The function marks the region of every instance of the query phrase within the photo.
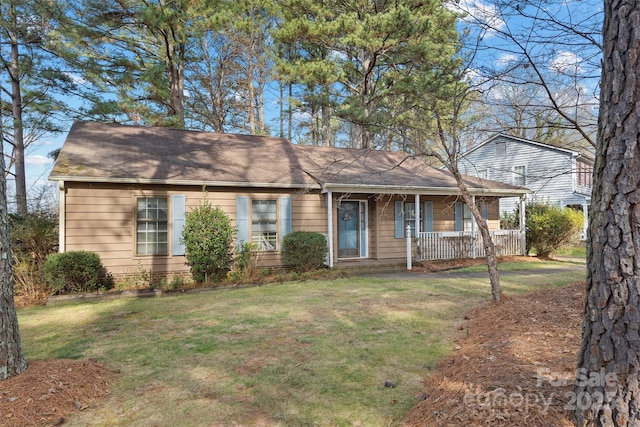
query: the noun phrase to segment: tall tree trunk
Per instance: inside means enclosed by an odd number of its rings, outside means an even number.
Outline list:
[[[331,131],[331,109],[328,104],[328,100],[323,97],[323,101],[321,106],[322,124],[322,145],[326,147],[332,146],[331,139],[332,136]]]
[[[640,20],[640,1],[605,1],[604,50],[600,105],[599,127],[589,230],[590,239],[587,249],[587,271],[585,307],[575,393],[575,419],[578,426],[636,426],[640,424],[640,218],[640,111],[637,104],[640,99],[640,82],[637,77],[640,72],[640,34],[637,30]]]
[[[288,84],[288,98],[287,103],[288,107],[287,114],[287,139],[291,140],[293,133],[293,110],[291,106],[291,102],[293,98],[293,85],[290,81]]]
[[[13,296],[13,286],[12,261],[9,234],[6,189],[4,151],[0,143],[0,381],[22,373],[27,367],[21,345],[17,318]]]
[[[25,157],[24,134],[22,115],[23,109],[21,91],[21,80],[19,65],[19,46],[17,22],[17,13],[15,7],[15,2],[11,4],[11,18],[13,27],[11,33],[11,57],[10,70],[13,126],[13,148],[15,183],[15,192],[17,208],[17,212],[21,215],[27,214],[28,210],[27,204],[26,185]]]

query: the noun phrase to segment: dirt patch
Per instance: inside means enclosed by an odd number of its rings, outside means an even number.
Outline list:
[[[575,365],[580,342],[580,331],[583,303],[583,283],[577,283],[569,286],[506,299],[500,305],[488,304],[469,313],[460,327],[461,336],[454,355],[440,363],[435,373],[425,381],[423,399],[405,420],[404,427],[425,426],[572,426],[570,409],[572,392],[572,383],[575,378]]]
[[[108,395],[109,380],[116,374],[107,369],[98,362],[90,360],[39,360],[29,362],[27,371],[17,376],[0,382],[0,427],[62,425],[72,414],[88,409],[94,404]]]

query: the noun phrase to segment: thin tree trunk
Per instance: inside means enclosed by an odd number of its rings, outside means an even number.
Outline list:
[[[13,283],[11,251],[9,238],[8,215],[7,208],[4,152],[0,143],[0,381],[17,375],[26,370],[27,366],[22,349],[19,332],[13,296]]]
[[[598,139],[597,146],[587,252],[586,294],[582,332],[582,343],[578,359],[577,377],[571,402],[574,406],[575,419],[578,426],[639,426],[640,421],[640,252],[640,111],[637,105],[640,98],[640,85],[637,77],[640,72],[640,34],[637,30],[640,19],[640,4],[636,1],[605,1],[604,48]]]
[[[323,97],[323,101],[321,106],[322,124],[322,145],[329,148],[332,144],[331,143],[331,109],[329,105],[327,100]]]
[[[486,221],[472,199],[468,192],[467,188],[459,171],[456,164],[456,168],[449,168],[456,180],[460,191],[460,195],[469,208],[476,222],[482,238],[486,256],[492,296],[492,301],[498,303],[501,301],[501,289],[495,245],[493,241]]]
[[[13,27],[11,33],[11,59],[10,70],[13,126],[13,150],[15,178],[15,192],[17,208],[17,212],[21,215],[26,215],[28,211],[26,189],[25,153],[24,138],[24,130],[22,116],[23,107],[22,102],[19,63],[19,48],[17,22],[15,3],[12,3],[11,11],[12,15],[11,17]]]

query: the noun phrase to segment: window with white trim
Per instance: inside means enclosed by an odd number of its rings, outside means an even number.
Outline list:
[[[411,236],[416,238],[416,206],[414,202],[404,202],[404,230],[406,230],[406,227],[409,226],[411,231]],[[422,217],[422,209],[420,212],[420,217]]]
[[[500,156],[501,157],[506,155],[506,142],[502,141],[499,141],[495,143],[495,152],[496,156]]]
[[[526,185],[526,167],[524,166],[514,166],[513,169],[513,181],[514,185],[522,186]]]
[[[276,200],[252,200],[251,204],[252,208],[251,219],[251,241],[256,243],[259,251],[273,251],[277,250],[278,235],[277,208],[277,204]]]
[[[136,202],[136,255],[167,255],[169,246],[168,241],[168,201],[167,197],[149,197],[145,198],[138,198]]]

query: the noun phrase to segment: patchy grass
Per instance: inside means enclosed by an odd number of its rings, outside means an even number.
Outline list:
[[[580,242],[580,243],[560,249],[553,254],[553,256],[575,257],[578,258],[586,257],[586,242]]]
[[[165,426],[188,425],[398,425],[417,401],[423,380],[437,363],[451,352],[457,323],[468,309],[491,298],[487,278],[460,278],[453,275],[416,275],[416,279],[394,280],[354,277],[331,280],[296,282],[227,291],[205,292],[160,298],[115,300],[19,309],[19,318],[24,348],[28,359],[72,358],[94,358],[120,372],[109,398],[99,407],[88,409],[69,421],[69,425],[148,425]],[[530,267],[541,269],[541,274],[511,274],[502,278],[503,292],[513,294],[582,280],[582,270],[548,269],[555,263],[537,262]]]

